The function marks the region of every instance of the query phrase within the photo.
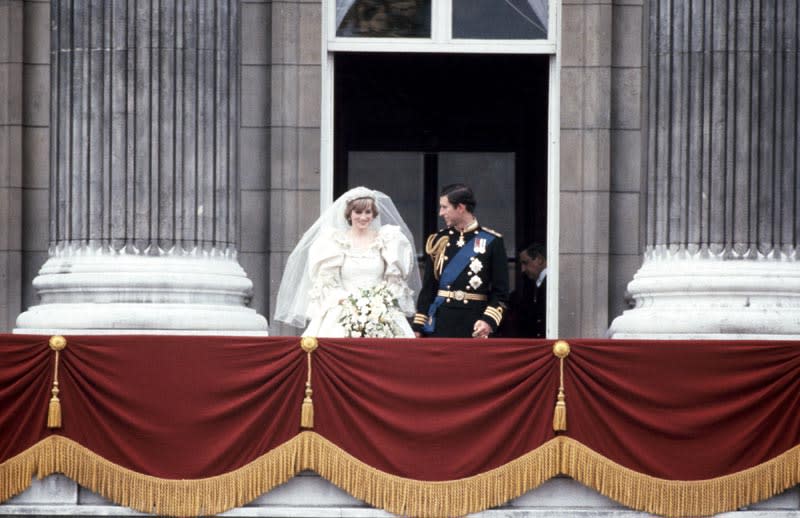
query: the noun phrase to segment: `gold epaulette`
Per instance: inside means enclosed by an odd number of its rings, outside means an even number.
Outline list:
[[[433,242],[437,234],[430,234],[427,239],[426,241],[425,248],[425,253],[430,255],[433,249]]]
[[[502,237],[502,234],[490,228],[486,227],[481,227],[481,229],[497,237]]]
[[[427,254],[431,257],[434,267],[434,275],[437,280],[440,277],[443,266],[445,249],[446,249],[450,238],[446,235],[439,236],[438,234],[431,234],[426,241],[425,252]]]
[[[449,239],[447,235],[439,235],[439,233],[435,233],[428,236],[425,246],[425,253],[433,257],[436,252],[443,246],[442,243],[446,243]]]

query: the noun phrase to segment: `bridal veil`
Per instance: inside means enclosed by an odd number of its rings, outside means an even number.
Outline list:
[[[421,283],[413,236],[389,196],[381,192],[363,187],[357,187],[348,191],[334,201],[305,233],[301,238],[288,259],[277,297],[274,319],[298,327],[305,327],[307,321],[310,317],[307,313],[309,302],[309,294],[312,283],[308,272],[309,250],[324,228],[332,228],[346,232],[350,227],[345,218],[345,208],[350,201],[360,198],[373,198],[379,213],[370,226],[377,232],[383,224],[397,225],[412,245],[414,261],[407,281],[409,288],[416,294],[420,293]]]

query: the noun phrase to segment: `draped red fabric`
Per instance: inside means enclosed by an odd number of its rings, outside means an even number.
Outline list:
[[[610,459],[637,472],[673,480],[695,480],[712,478],[740,471],[771,459],[800,443],[800,342],[590,340],[570,340],[571,352],[564,367],[569,424],[567,435]]]
[[[54,433],[72,439],[105,459],[140,473],[166,479],[203,478],[226,473],[245,465],[300,433],[300,415],[307,373],[307,356],[299,347],[299,337],[68,336],[68,347],[61,353],[59,373],[63,428],[52,430],[46,428],[55,353],[48,348],[47,337],[0,334],[0,464]],[[559,380],[559,360],[552,355],[552,340],[406,340],[322,339],[312,358],[314,431],[366,464],[388,473],[424,481],[452,480],[479,474],[518,458],[555,437],[552,422]],[[575,340],[564,363],[568,424],[565,434],[611,460],[640,473],[673,480],[696,480],[722,476],[763,463],[800,444],[800,342],[724,342]]]
[[[550,346],[541,341],[497,340],[488,341],[435,339],[415,340],[321,339],[313,372],[315,400],[315,430],[361,461],[393,474],[421,480],[451,480],[481,473],[504,464],[534,449],[553,437],[551,422],[558,381],[558,365],[554,362]]]
[[[47,409],[52,383],[53,365],[52,352],[48,346],[48,337],[20,335],[0,335],[0,463],[27,449],[46,436]]]
[[[54,432],[72,439],[109,461],[143,474],[170,479],[206,477],[232,471],[297,435],[305,376],[305,358],[296,338],[260,338],[157,336],[68,336],[68,346],[61,354],[59,370],[60,398],[64,416],[62,428],[50,432],[45,426],[53,370],[52,355],[45,338],[40,337],[8,346],[16,337],[2,337],[0,400],[0,462]],[[13,441],[5,432],[19,426],[21,430]],[[6,408],[15,408],[15,415],[8,414]],[[7,385],[18,389],[5,391]]]

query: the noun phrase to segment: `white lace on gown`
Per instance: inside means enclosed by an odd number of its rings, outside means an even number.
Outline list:
[[[412,267],[414,259],[411,245],[397,226],[383,225],[374,240],[367,248],[355,248],[346,233],[340,230],[325,229],[311,248],[309,258],[309,272],[312,282],[308,312],[311,320],[303,335],[322,337],[346,337],[345,330],[338,322],[341,310],[339,302],[352,293],[385,282],[398,301],[401,311],[407,315],[413,315],[415,308],[412,292],[405,281]],[[395,320],[401,332],[400,337],[415,337],[412,329],[401,313]]]

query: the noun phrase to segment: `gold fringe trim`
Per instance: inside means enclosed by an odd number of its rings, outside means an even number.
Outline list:
[[[250,502],[262,494],[287,481],[302,470],[300,462],[308,439],[301,434],[239,469],[218,476],[202,479],[183,480],[163,479],[137,473],[106,460],[78,443],[61,436],[50,436],[15,457],[0,464],[0,501],[4,501],[30,486],[32,477],[43,478],[54,473],[62,473],[79,484],[118,504],[152,514],[170,516],[201,516],[217,514]]]
[[[800,445],[761,465],[730,475],[702,481],[671,481],[640,474],[613,462],[574,440],[563,436],[556,437],[525,455],[493,470],[471,477],[449,481],[421,481],[391,475],[365,464],[315,432],[306,431],[237,470],[211,478],[186,480],[161,479],[137,473],[110,462],[71,440],[60,436],[51,436],[0,465],[0,502],[28,488],[34,475],[40,478],[59,472],[116,503],[147,513],[171,516],[199,516],[217,514],[248,503],[306,469],[311,469],[355,497],[375,507],[400,515],[426,517],[460,516],[500,505],[529,491],[556,475],[565,474],[630,508],[666,516],[705,516],[728,511],[766,499],[800,483]]]
[[[321,436],[313,432],[306,432],[310,437],[306,468],[313,470],[351,495],[373,506],[397,515],[417,517],[454,517],[481,511],[504,503],[525,493],[558,474],[559,446],[555,438],[523,456],[495,469],[471,477],[448,481],[422,481],[395,476],[376,469],[360,461]]]
[[[71,440],[60,436],[51,436],[0,465],[0,501],[4,501],[29,487],[33,476],[43,478],[54,473],[62,473],[79,484],[118,504],[140,511],[164,516],[200,516],[216,514],[248,503],[291,478],[303,469],[311,469],[357,498],[396,514],[424,517],[459,516],[501,504],[543,483],[558,473],[558,444],[552,440],[524,456],[494,470],[464,479],[442,482],[417,481],[388,474],[365,464],[314,432],[302,433],[243,467],[223,475],[203,479],[183,480],[162,479],[137,473],[110,462]]]
[[[800,483],[800,444],[767,462],[739,472],[711,479],[692,481],[684,481],[661,479],[635,472],[612,461],[571,438],[557,437],[561,442],[561,473],[573,478],[604,495],[630,508],[668,517],[708,516],[737,509],[770,498]]]

